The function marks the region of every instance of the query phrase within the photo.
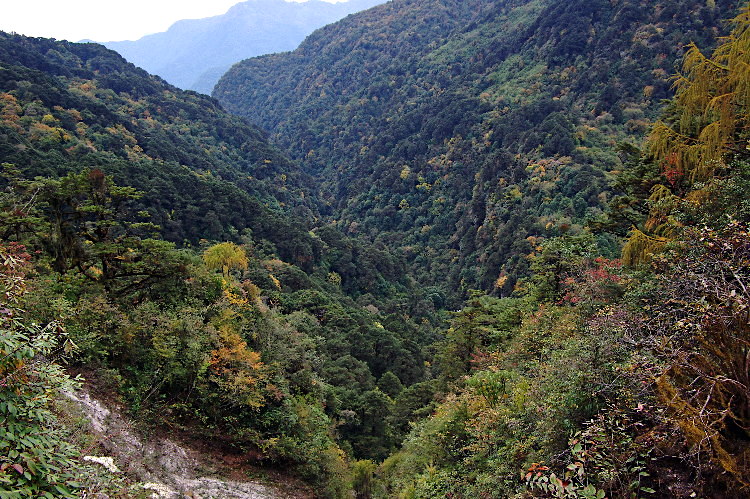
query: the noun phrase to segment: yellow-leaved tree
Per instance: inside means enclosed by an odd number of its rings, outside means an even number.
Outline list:
[[[691,44],[684,58],[682,72],[675,77],[676,94],[674,100],[677,112],[675,123],[668,124],[662,121],[656,123],[648,140],[649,150],[657,160],[661,161],[666,173],[673,170],[679,175],[684,175],[692,182],[706,181],[720,168],[725,167],[736,156],[748,157],[748,112],[750,108],[750,3],[732,21],[733,29],[728,37],[722,39],[710,58],[705,56],[695,44]]]
[[[203,255],[203,260],[207,267],[214,269],[221,269],[225,279],[229,279],[229,273],[230,269],[248,269],[248,258],[244,249],[236,244],[231,242],[225,242],[216,244],[206,249]]]
[[[647,142],[647,149],[660,167],[666,183],[654,186],[651,193],[649,218],[643,230],[635,227],[623,250],[623,259],[628,265],[646,261],[672,239],[679,224],[672,216],[675,208],[682,202],[700,203],[705,197],[706,187],[716,175],[730,167],[733,160],[750,158],[749,130],[750,122],[750,2],[730,21],[733,27],[729,36],[722,38],[710,57],[703,54],[694,43],[690,45],[683,59],[682,71],[675,77],[675,90],[671,120],[655,122]]]

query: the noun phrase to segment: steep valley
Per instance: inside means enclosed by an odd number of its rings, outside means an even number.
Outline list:
[[[246,59],[224,74],[211,97],[178,89],[101,46],[0,34],[0,497],[139,497],[154,494],[201,497],[514,498],[745,497],[750,479],[750,375],[748,368],[750,289],[750,4],[733,0],[393,0],[317,30],[294,51]],[[93,449],[109,453],[124,474],[85,457]],[[256,472],[280,483],[256,482]],[[58,394],[71,393],[78,410]]]
[[[670,79],[689,41],[708,46],[736,2],[671,2],[445,1],[393,1],[315,32],[295,52],[250,59],[233,67],[218,83],[213,95],[229,110],[255,120],[309,173],[322,181],[320,194],[342,230],[402,250],[424,284],[433,287],[455,305],[471,288],[506,295],[529,269],[525,256],[533,251],[534,240],[578,229],[602,212],[610,195],[606,174],[623,168],[616,143],[638,144],[670,93]],[[599,243],[604,254],[616,254],[616,243],[602,236]],[[499,289],[494,284],[502,277],[509,276]]]

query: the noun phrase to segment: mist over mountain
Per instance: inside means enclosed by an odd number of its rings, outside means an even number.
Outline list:
[[[354,13],[381,3],[385,0],[352,0],[336,3],[314,0],[299,3],[282,0],[249,0],[237,4],[223,15],[202,19],[178,21],[165,32],[145,36],[135,41],[112,41],[102,42],[105,46],[118,52],[128,60],[152,73],[160,76],[175,86],[209,94],[217,80],[232,64],[247,58],[265,54],[294,50],[304,38],[316,29]]]

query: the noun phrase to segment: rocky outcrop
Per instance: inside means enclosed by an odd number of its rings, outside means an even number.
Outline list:
[[[64,395],[77,405],[89,421],[91,431],[97,436],[101,445],[112,457],[116,467],[143,483],[143,488],[152,492],[152,498],[251,499],[270,499],[298,497],[298,495],[256,482],[231,480],[221,477],[213,465],[197,452],[164,437],[145,438],[134,429],[133,424],[114,407],[109,407],[86,391],[82,390],[75,393],[68,392]]]

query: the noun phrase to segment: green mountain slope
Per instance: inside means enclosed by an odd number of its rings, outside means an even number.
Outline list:
[[[0,286],[7,302],[0,309],[0,418],[9,423],[0,444],[0,484],[19,495],[129,494],[116,480],[105,480],[72,462],[97,444],[63,445],[68,431],[54,423],[51,394],[70,383],[52,363],[69,352],[145,422],[219,446],[229,462],[261,461],[309,480],[321,497],[742,497],[750,480],[750,407],[748,366],[750,283],[750,134],[750,2],[731,23],[732,1],[420,1],[394,1],[314,34],[298,52],[248,61],[224,79],[227,102],[249,115],[255,112],[307,170],[301,173],[254,127],[223,112],[216,101],[168,86],[100,47],[2,35],[0,39],[0,151],[4,165],[0,194]],[[684,71],[675,97],[662,103],[678,58]],[[191,242],[182,249],[156,238],[147,213],[171,240]],[[468,294],[464,308],[451,314],[435,312],[457,303]],[[409,259],[419,284],[393,248]],[[217,245],[202,238],[232,239]],[[604,226],[617,234],[594,233]]]
[[[347,489],[349,480],[347,456],[384,458],[404,435],[415,409],[431,398],[427,346],[436,338],[430,324],[437,321],[432,298],[412,284],[403,262],[382,245],[363,244],[318,219],[312,180],[244,119],[228,114],[213,98],[176,89],[101,46],[0,34],[0,249],[4,291],[24,293],[28,279],[28,293],[18,311],[2,306],[2,337],[12,349],[28,340],[26,324],[55,324],[63,322],[76,351],[73,362],[150,424],[177,427],[230,453],[294,472],[321,489]],[[1,412],[14,411],[4,400],[28,389],[5,383],[0,388]],[[0,376],[6,381],[21,363],[0,364]],[[0,482],[25,480],[0,471]],[[1,450],[6,455],[17,444],[7,439]],[[37,355],[22,349],[23,360]]]
[[[277,245],[285,259],[299,263],[313,259],[316,245],[304,225],[290,220],[283,207],[297,206],[298,213],[311,221],[314,204],[307,195],[309,181],[285,155],[268,143],[263,132],[246,121],[226,113],[215,100],[190,92],[183,92],[131,65],[114,52],[96,44],[75,44],[0,33],[0,156],[3,162],[14,164],[26,175],[56,176],[94,166],[113,176],[118,183],[133,186],[147,193],[141,202],[168,241],[196,243],[199,239],[235,239],[246,228]]]
[[[675,72],[675,61],[690,40],[709,45],[723,18],[737,6],[736,1],[701,2],[690,0],[665,2],[524,0],[422,1],[395,0],[315,32],[293,53],[249,59],[233,67],[217,85],[214,94],[229,110],[256,120],[308,171],[323,180],[322,195],[343,229],[398,247],[411,259],[423,282],[443,285],[447,292],[477,288],[505,295],[512,290],[516,276],[525,274],[539,239],[574,230],[599,213],[607,200],[606,172],[622,168],[614,146],[616,142],[639,140],[670,90],[669,76]],[[613,244],[604,238],[598,242],[605,249]]]

